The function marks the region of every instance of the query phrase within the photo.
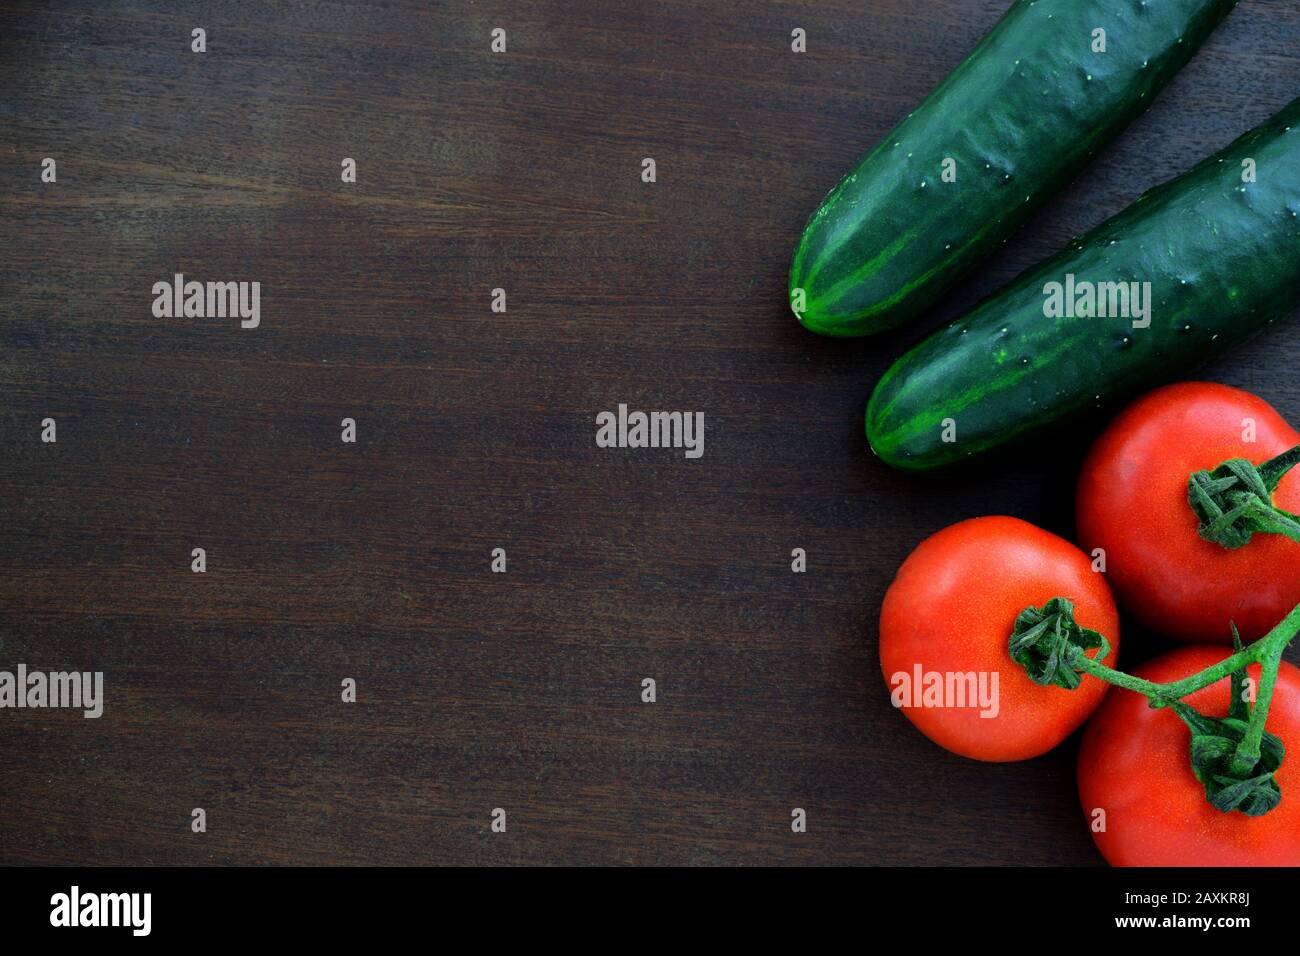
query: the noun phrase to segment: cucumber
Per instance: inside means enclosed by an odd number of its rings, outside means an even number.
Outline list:
[[[789,282],[791,308],[809,330],[832,336],[863,336],[896,326],[929,307],[956,278],[1000,244],[1035,206],[1070,180],[1091,157],[1141,111],[1234,6],[1237,0],[1019,0],[936,90],[855,165],[810,218],[794,253]],[[1104,31],[1105,52],[1094,52],[1102,38],[1097,30]]]
[[[1085,410],[1101,406],[1175,376],[1230,348],[1300,304],[1300,102],[1298,98],[1276,115],[1185,174],[1154,189],[1049,260],[1033,267],[965,315],[928,337],[889,368],[874,388],[866,413],[866,432],[874,452],[889,464],[911,471],[951,464]],[[1127,318],[1118,297],[1096,296],[1089,310],[1086,292],[1106,283],[1150,283],[1145,320],[1134,306],[1142,296],[1131,297]],[[1074,309],[1058,290],[1074,288]]]

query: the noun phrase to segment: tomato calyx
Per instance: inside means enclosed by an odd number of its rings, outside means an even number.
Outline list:
[[[1012,658],[1024,668],[1032,681],[1043,686],[1058,686],[1071,691],[1081,683],[1081,676],[1076,668],[1077,660],[1085,651],[1100,648],[1095,660],[1100,662],[1109,654],[1110,644],[1101,633],[1080,626],[1074,618],[1073,603],[1065,597],[1053,597],[1041,608],[1030,606],[1021,611],[1014,624],[1009,649]]]
[[[1171,706],[1191,731],[1191,764],[1197,779],[1205,785],[1207,798],[1216,809],[1226,812],[1237,810],[1249,816],[1261,816],[1276,807],[1281,800],[1281,791],[1273,775],[1284,758],[1284,746],[1279,738],[1267,731],[1263,736],[1260,756],[1245,774],[1232,770],[1240,754],[1239,748],[1248,728],[1248,722],[1237,719],[1215,719],[1202,714],[1178,700]]]
[[[1222,719],[1210,717],[1197,711],[1181,701],[1173,701],[1170,705],[1191,731],[1191,764],[1197,779],[1205,786],[1207,799],[1217,809],[1224,812],[1239,811],[1248,816],[1261,816],[1276,807],[1281,801],[1281,792],[1274,775],[1284,759],[1285,749],[1280,738],[1263,730],[1263,719],[1258,720],[1259,742],[1252,747],[1250,741],[1255,724],[1248,699],[1246,668],[1242,667],[1231,672],[1228,715]],[[1243,648],[1234,625],[1234,646],[1239,653]]]
[[[1198,534],[1204,539],[1228,549],[1237,549],[1247,544],[1255,533],[1276,533],[1300,542],[1300,517],[1275,506],[1271,497],[1282,477],[1300,461],[1300,445],[1258,466],[1242,458],[1230,459],[1213,469],[1198,471],[1190,476],[1188,484],[1188,502],[1199,519]]]
[[[1250,816],[1264,815],[1279,804],[1282,796],[1274,775],[1285,757],[1282,740],[1264,730],[1284,650],[1300,630],[1300,604],[1261,639],[1244,648],[1233,624],[1234,654],[1184,679],[1159,684],[1119,671],[1103,663],[1110,647],[1103,634],[1080,627],[1074,620],[1071,601],[1055,596],[1041,608],[1029,606],[1018,615],[1008,642],[1009,652],[1035,682],[1075,689],[1085,674],[1147,697],[1151,707],[1172,709],[1192,731],[1190,754],[1193,772],[1205,787],[1208,802],[1223,812],[1237,811]],[[1228,677],[1231,696],[1227,717],[1212,718],[1183,703],[1183,698]],[[1260,679],[1253,708],[1247,703],[1247,666],[1260,665]],[[1101,647],[1095,658],[1088,657],[1084,650]]]

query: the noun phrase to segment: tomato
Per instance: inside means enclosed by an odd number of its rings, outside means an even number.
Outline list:
[[[1281,804],[1258,818],[1216,810],[1206,799],[1205,786],[1196,779],[1190,761],[1190,731],[1175,712],[1150,708],[1145,696],[1116,688],[1088,724],[1079,755],[1079,790],[1082,807],[1091,827],[1096,809],[1105,810],[1105,831],[1092,833],[1099,849],[1112,866],[1300,866],[1300,670],[1285,662],[1281,665],[1265,729],[1281,738],[1287,753],[1274,777],[1282,792]],[[1229,652],[1214,645],[1199,645],[1176,649],[1136,670],[1135,676],[1162,683],[1190,676],[1222,660]],[[1192,707],[1208,716],[1221,717],[1228,712],[1229,682],[1227,678],[1183,699]],[[1254,666],[1247,670],[1258,686],[1260,667]]]
[[[1008,644],[1017,615],[1029,605],[1040,607],[1056,596],[1074,601],[1076,622],[1105,635],[1113,648],[1105,661],[1113,667],[1118,648],[1120,620],[1104,574],[1092,572],[1089,558],[1067,541],[1016,517],[982,517],[959,522],[927,538],[908,556],[885,595],[880,620],[880,662],[894,702],[925,736],[954,753],[986,761],[1011,761],[1033,757],[1052,749],[1079,726],[1100,703],[1109,685],[1087,676],[1075,690],[1036,684],[1009,655]],[[935,674],[951,692],[927,702],[919,687]],[[977,700],[982,688],[987,706]]]
[[[1077,491],[1077,532],[1084,551],[1104,548],[1107,575],[1121,604],[1146,626],[1180,639],[1230,642],[1233,620],[1245,639],[1261,637],[1300,601],[1300,543],[1279,534],[1257,534],[1245,545],[1234,550],[1203,540],[1198,533],[1198,520],[1188,501],[1188,479],[1194,472],[1213,469],[1230,458],[1244,458],[1257,465],[1300,444],[1300,434],[1286,423],[1268,403],[1246,392],[1220,384],[1188,382],[1157,389],[1127,407],[1097,440],[1083,464]],[[1274,491],[1274,504],[1290,512],[1300,511],[1300,469],[1292,469]]]

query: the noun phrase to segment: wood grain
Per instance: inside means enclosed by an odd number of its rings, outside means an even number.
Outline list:
[[[875,619],[893,570],[921,537],[967,515],[1008,512],[1071,533],[1071,478],[1090,428],[1038,455],[921,481],[873,462],[859,424],[869,386],[901,349],[1023,268],[1285,105],[1300,84],[1300,10],[1285,0],[1246,1],[1147,113],[1077,181],[920,325],[868,342],[826,342],[798,329],[783,302],[789,255],[805,218],[842,171],[954,67],[1002,12],[1003,0],[561,2],[51,3],[0,3],[0,666],[105,671],[106,716],[0,711],[0,863],[1099,864],[1074,797],[1074,744],[1023,765],[985,766],[939,751],[891,709],[877,666]],[[618,405],[706,412],[706,455],[594,448],[594,414]],[[151,285],[178,270],[192,278],[262,282],[262,325],[151,316]],[[1280,326],[1205,373],[1255,391],[1300,419],[1300,329]],[[1129,664],[1163,646],[1132,628],[1124,637]],[[338,702],[344,676],[359,681],[359,704]],[[791,548],[807,548],[809,573],[789,573]],[[639,703],[641,678],[658,680],[659,703]],[[507,808],[509,832],[489,833],[491,808]],[[190,548],[207,548],[208,573],[190,573]],[[359,443],[339,442],[342,417],[357,419]],[[38,440],[43,417],[58,419],[58,444]],[[488,554],[507,549],[509,572],[489,574]],[[209,53],[189,52],[194,26],[208,30]],[[357,159],[358,183],[339,182],[341,158]],[[208,833],[189,832],[191,808],[207,809]],[[492,288],[508,290],[508,313],[489,312]],[[39,182],[44,156],[57,158],[58,183]],[[808,833],[790,833],[794,806],[808,809]],[[808,30],[808,53],[790,53],[793,27]],[[507,29],[508,53],[489,52],[494,26]],[[644,156],[657,159],[658,182],[640,182]]]

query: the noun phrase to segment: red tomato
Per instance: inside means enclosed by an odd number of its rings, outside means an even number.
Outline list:
[[[1092,834],[1105,859],[1117,866],[1300,866],[1300,668],[1282,663],[1265,729],[1282,739],[1287,754],[1275,776],[1282,793],[1281,803],[1267,814],[1251,818],[1239,812],[1223,813],[1207,803],[1204,785],[1195,778],[1190,761],[1190,731],[1174,712],[1149,708],[1146,697],[1118,688],[1112,693],[1087,726],[1079,757],[1079,792],[1085,815],[1091,827],[1096,809],[1105,810],[1105,831]],[[1228,651],[1215,646],[1199,645],[1177,649],[1134,671],[1137,677],[1163,683],[1185,678],[1223,659]],[[1185,702],[1208,716],[1223,717],[1228,710],[1229,678],[1185,698]],[[1258,684],[1259,666],[1248,671]]]
[[[908,556],[885,595],[880,622],[880,661],[893,700],[925,736],[956,754],[988,761],[1013,761],[1037,756],[1055,747],[1087,718],[1104,697],[1109,685],[1088,677],[1074,690],[1036,684],[1009,655],[1008,644],[1016,617],[1027,605],[1041,606],[1055,596],[1073,601],[1077,623],[1104,634],[1113,647],[1106,662],[1115,667],[1119,635],[1119,616],[1103,574],[1092,572],[1090,559],[1068,541],[1013,517],[982,517],[959,522],[927,538]],[[935,673],[952,691],[931,707],[917,688]],[[982,681],[985,691],[996,691],[996,707],[970,704]],[[965,706],[957,693],[966,687]]]
[[[1231,642],[1230,622],[1234,620],[1246,640],[1262,636],[1300,602],[1300,544],[1278,534],[1256,534],[1249,543],[1235,550],[1205,541],[1197,534],[1198,520],[1188,502],[1188,480],[1195,471],[1213,469],[1230,458],[1244,458],[1257,465],[1300,444],[1300,436],[1260,397],[1220,384],[1188,382],[1157,389],[1126,408],[1096,441],[1083,466],[1077,492],[1078,537],[1084,550],[1105,549],[1107,575],[1122,605],[1148,627],[1181,639]],[[1300,510],[1300,468],[1285,475],[1274,493],[1274,504],[1293,513]],[[1250,420],[1254,422],[1255,442],[1242,438]]]

